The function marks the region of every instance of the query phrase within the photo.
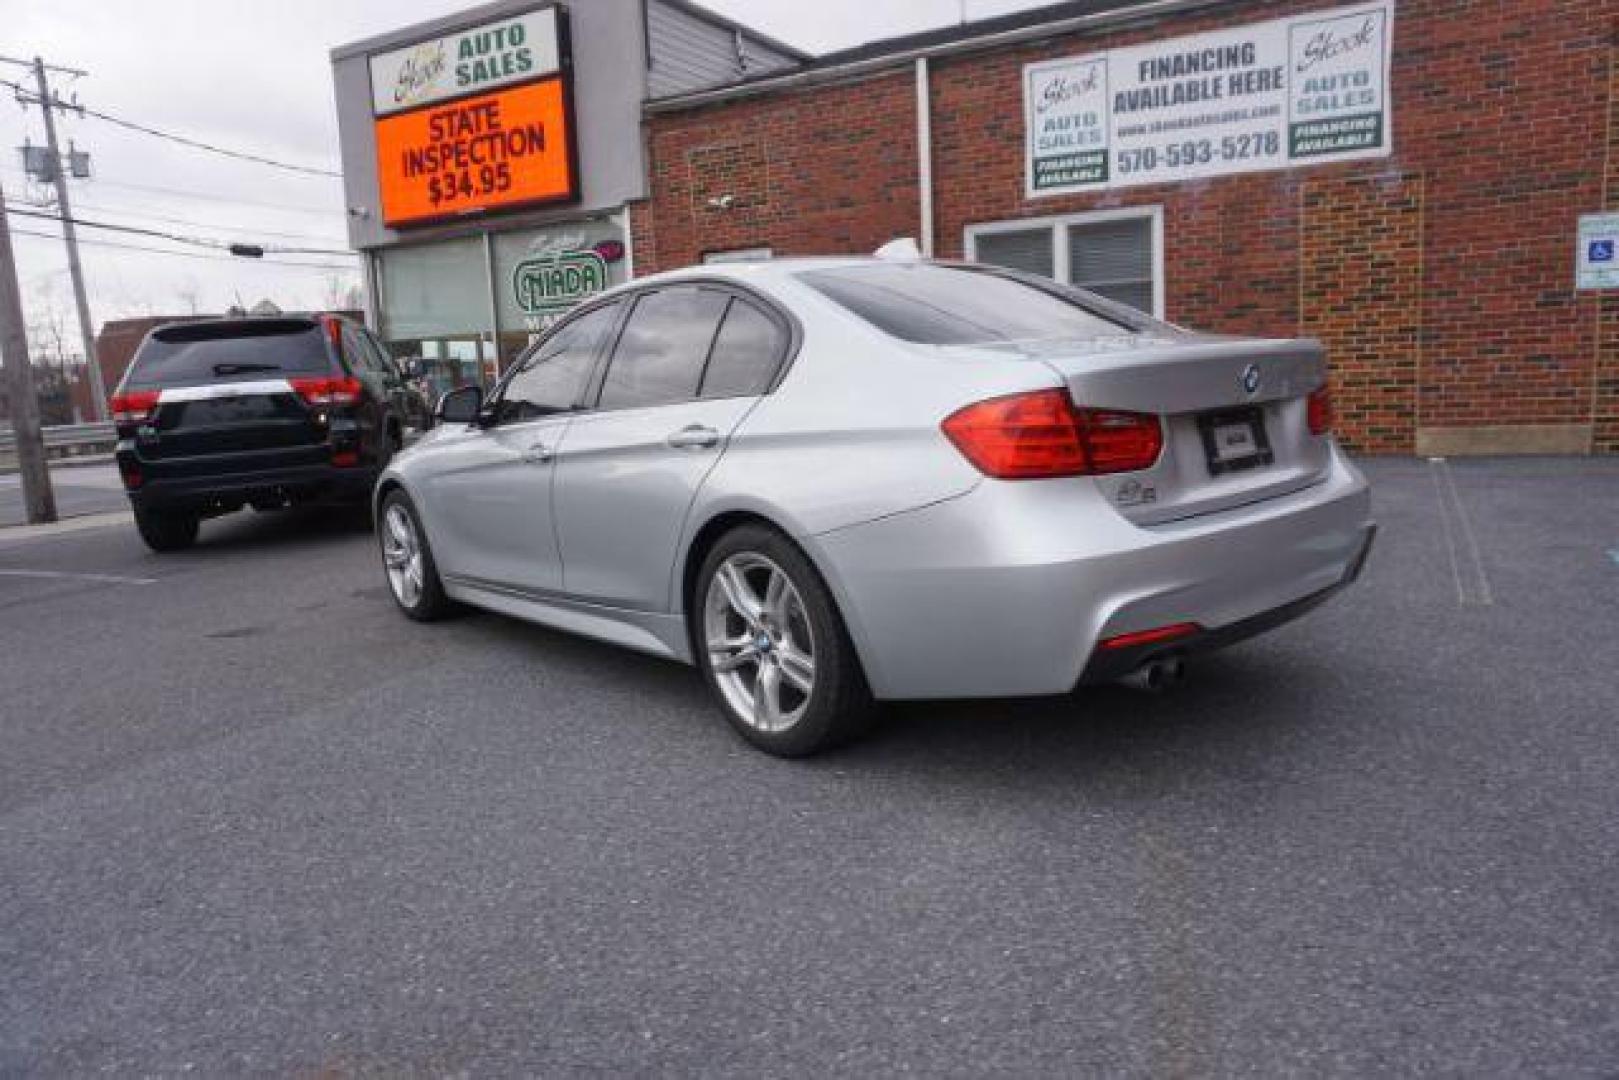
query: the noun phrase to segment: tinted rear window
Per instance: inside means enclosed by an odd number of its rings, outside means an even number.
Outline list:
[[[700,393],[705,398],[763,395],[773,380],[787,344],[786,335],[776,323],[748,302],[733,298],[710,351]]]
[[[1134,329],[1128,322],[1112,320],[1055,293],[1003,274],[930,264],[874,265],[804,272],[801,279],[854,314],[894,337],[919,344],[952,345],[1113,335]]]
[[[325,335],[319,325],[309,320],[267,319],[250,323],[195,323],[161,328],[153,332],[143,344],[130,369],[125,385],[133,388],[168,386],[282,377],[293,374],[328,374],[331,368]]]

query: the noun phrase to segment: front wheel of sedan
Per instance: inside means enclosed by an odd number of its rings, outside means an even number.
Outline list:
[[[403,490],[396,488],[384,498],[378,522],[378,533],[384,567],[391,593],[403,612],[413,620],[427,622],[441,618],[453,611],[453,603],[445,594],[429,547],[412,503]]]
[[[866,726],[872,711],[872,701],[859,662],[829,590],[807,558],[786,538],[765,527],[745,526],[728,533],[709,551],[699,573],[694,599],[694,641],[699,666],[732,726],[747,740],[767,752],[786,758],[813,754],[852,737]]]

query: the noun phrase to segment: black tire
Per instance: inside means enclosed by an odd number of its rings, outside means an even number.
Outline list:
[[[142,539],[151,550],[158,553],[170,553],[187,549],[195,543],[199,532],[200,518],[194,513],[176,510],[158,510],[138,508],[134,512],[136,527]]]
[[[413,504],[402,488],[394,488],[383,498],[376,523],[379,546],[383,555],[385,576],[390,594],[406,616],[418,622],[430,622],[445,618],[456,610],[456,604],[445,594],[427,538]],[[408,519],[420,559],[421,581],[412,601],[410,589],[401,587],[390,568],[389,563],[391,542],[397,545],[397,539],[390,529],[390,512],[402,512]]]
[[[386,469],[393,459],[403,447],[403,438],[400,426],[391,420],[386,427],[376,468],[378,473]]]
[[[765,752],[787,758],[807,756],[830,748],[861,734],[870,724],[875,706],[858,657],[829,588],[808,558],[783,534],[762,525],[746,525],[724,534],[706,555],[697,575],[694,592],[688,603],[688,620],[695,659],[723,715],[743,738]],[[781,730],[766,730],[758,721],[740,711],[722,683],[706,640],[710,589],[720,569],[740,555],[743,563],[760,556],[786,575],[801,603],[794,608],[807,622],[812,645],[813,679],[811,691],[799,699],[794,718]],[[763,566],[749,572],[769,576],[772,567]],[[757,692],[760,666],[755,662],[753,690]],[[737,620],[734,610],[726,618]]]

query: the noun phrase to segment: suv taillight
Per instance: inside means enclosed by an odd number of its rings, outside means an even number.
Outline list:
[[[1074,406],[1066,391],[1053,389],[996,398],[970,405],[952,414],[942,424],[943,432],[968,460],[987,475],[1001,479],[1031,479],[1127,472],[1150,468],[1157,460],[1162,448],[1162,427],[1155,415]]]
[[[307,404],[322,406],[355,404],[360,400],[362,386],[359,380],[351,377],[298,377],[289,380],[291,386]]]
[[[331,345],[334,351],[341,355],[342,349],[342,342],[341,338],[342,324],[336,317],[329,315],[322,315],[319,319],[326,332]]]
[[[110,400],[110,413],[115,424],[139,424],[147,421],[155,410],[159,402],[161,391],[154,390],[116,392]]]
[[[1320,436],[1330,434],[1333,424],[1333,410],[1328,386],[1324,385],[1307,396],[1307,417],[1309,430],[1315,435]]]

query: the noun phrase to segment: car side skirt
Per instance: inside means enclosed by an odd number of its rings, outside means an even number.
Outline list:
[[[443,583],[446,594],[453,600],[527,621],[688,664],[693,662],[685,622],[682,616],[586,603],[538,590],[521,589],[464,576],[444,574]]]

